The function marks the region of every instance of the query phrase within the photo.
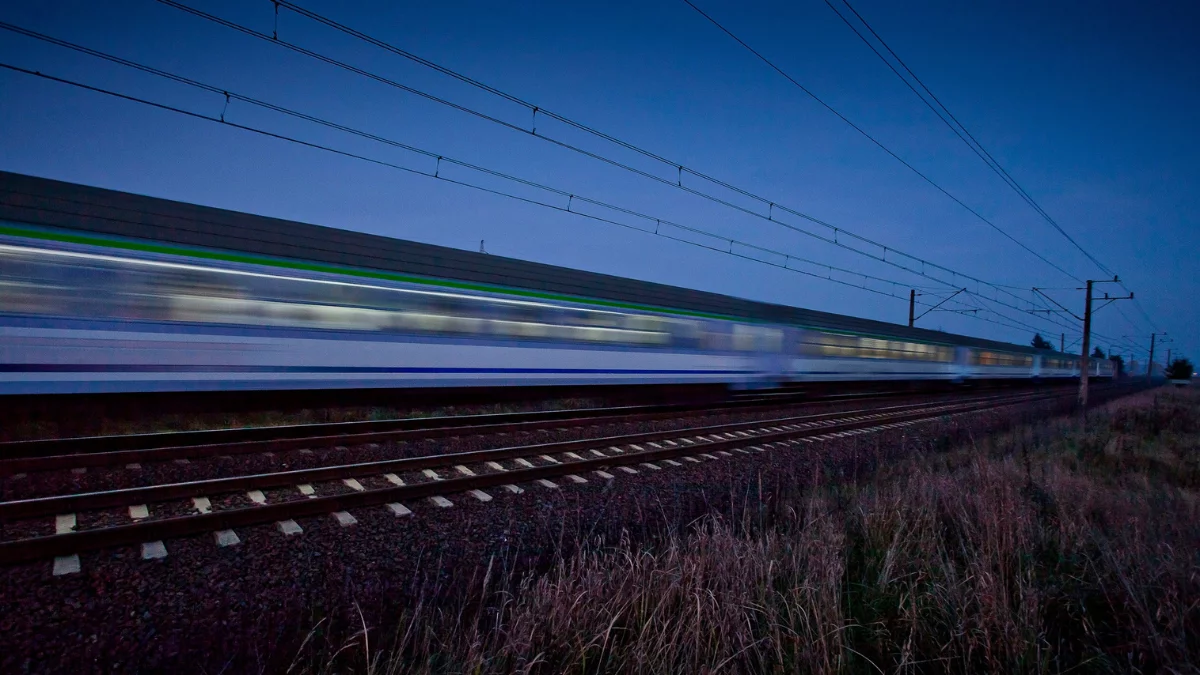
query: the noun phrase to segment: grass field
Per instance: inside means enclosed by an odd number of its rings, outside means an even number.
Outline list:
[[[947,451],[918,454],[853,483],[826,481],[818,490],[800,490],[768,513],[733,521],[711,517],[657,541],[591,547],[535,576],[516,578],[481,572],[475,596],[453,607],[410,607],[391,634],[370,631],[350,639],[338,654],[298,655],[297,672],[545,673],[1002,672],[1198,672],[1200,648],[1200,394],[1159,389],[1115,402],[1091,415],[1085,430],[1077,420],[1049,420]]]

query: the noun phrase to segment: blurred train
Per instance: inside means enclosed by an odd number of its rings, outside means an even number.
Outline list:
[[[7,174],[0,174],[0,394],[14,395],[251,390],[703,384],[746,388],[801,382],[1044,380],[1079,377],[1079,357],[941,333],[767,304],[530,263]],[[1112,377],[1112,363],[1093,358],[1091,376]]]

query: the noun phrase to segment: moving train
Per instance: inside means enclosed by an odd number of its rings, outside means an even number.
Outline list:
[[[0,174],[0,395],[263,390],[586,385],[722,384],[738,389],[794,382],[1056,379],[1079,377],[1079,357],[930,331],[777,306],[518,261],[7,174]],[[1092,359],[1091,376],[1112,377],[1111,362]],[[441,266],[437,275],[412,273],[412,268],[428,269],[431,261]]]

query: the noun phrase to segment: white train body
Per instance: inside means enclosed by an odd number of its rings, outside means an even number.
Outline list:
[[[21,229],[12,224],[0,238],[0,395],[80,393],[348,388],[721,383],[740,388],[787,381],[947,380],[1078,377],[1078,359],[853,333],[814,326],[777,325],[739,318],[379,272],[176,248],[169,251],[129,240],[64,235],[45,230]],[[1109,362],[1093,361],[1094,375],[1112,375]]]

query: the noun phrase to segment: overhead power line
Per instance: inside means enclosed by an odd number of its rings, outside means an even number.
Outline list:
[[[1,62],[0,68],[162,110],[291,143],[485,192],[491,194],[668,239],[734,257],[885,296],[901,299],[900,295],[833,277],[831,272],[838,271],[866,280],[874,280],[894,286],[904,286],[898,282],[835,267],[657,218],[618,206],[460,161],[264,101],[64,41],[0,22],[0,27],[33,37],[39,36],[55,44],[237,101],[247,103],[436,159],[434,172],[424,171],[232,121],[224,108],[220,115],[204,114],[155,101]],[[443,175],[438,171],[442,163],[452,164],[547,191],[568,198],[566,205],[549,203]],[[591,204],[656,222],[658,226],[654,231],[572,208],[575,201]],[[724,248],[701,243],[663,232],[662,225],[727,242],[730,247]],[[815,265],[830,271],[823,275],[789,266],[790,259]],[[737,247],[783,257],[782,264],[740,252]],[[1006,327],[1020,329],[1026,327],[976,316],[978,320]]]
[[[825,0],[826,4],[895,75],[965,144],[994,172],[1046,221],[1098,268],[1107,275],[1116,277],[1115,273],[1086,249],[1059,225],[1055,219],[1033,198],[967,128],[962,124],[936,95],[888,44],[862,15],[854,7],[849,0],[840,0],[922,91],[917,89],[835,5],[835,0]],[[1141,305],[1137,298],[1133,298],[1134,306],[1153,330],[1158,331],[1157,325]],[[1132,326],[1137,327],[1119,306],[1117,311]],[[1124,291],[1132,292],[1123,282],[1118,282]]]
[[[839,0],[825,0],[826,4],[893,73],[965,144],[995,173],[1044,219],[1100,270],[1109,276],[1116,277],[1115,273],[1086,249],[1059,225],[1055,219],[1033,198],[965,126],[953,114],[937,96],[905,62],[848,0],[840,1],[910,77],[905,77],[850,20],[834,3]],[[1133,298],[1133,304],[1154,332],[1160,329],[1141,305],[1137,298]],[[1131,326],[1136,327],[1134,323],[1119,306],[1117,311]],[[1123,282],[1118,282],[1124,291],[1132,292]],[[911,82],[915,82],[920,91]]]
[[[882,263],[954,288],[961,287],[964,280],[974,282],[977,286],[973,293],[980,293],[980,287],[988,287],[1019,302],[1023,300],[1009,289],[1016,288],[986,281],[880,243],[694,169],[469,77],[285,0],[279,0],[278,6],[497,96],[531,110],[531,125],[527,128],[414,88],[279,38],[277,32],[268,34],[172,0],[157,0],[163,4],[354,73],[499,125],[531,136],[651,180],[677,189]],[[674,172],[672,179],[667,179],[549,136],[532,122],[540,117],[552,119],[666,165]],[[747,208],[685,184],[683,178],[685,174],[725,188],[759,202],[766,213]],[[776,213],[788,213],[825,228],[831,235],[822,235],[781,220]],[[878,252],[867,251],[848,244],[847,239],[877,248]],[[1025,308],[997,299],[990,299],[1024,313]],[[939,270],[950,275],[950,280],[931,274],[928,270]],[[913,266],[901,264],[898,259],[909,260]]]
[[[163,3],[241,32],[315,58],[440,103],[445,103],[455,108],[631,172],[815,238],[822,241],[954,288],[963,279],[975,282],[977,286],[972,293],[985,298],[990,302],[1023,312],[1028,309],[980,293],[980,286],[987,286],[1020,302],[1020,297],[1010,291],[1012,287],[985,281],[888,247],[792,209],[785,207],[745,190],[664,158],[654,153],[558,114],[427,60],[285,0],[279,0],[277,5],[371,44],[523,106],[531,111],[531,126],[527,129],[457,104],[449,103],[438,97],[349,65],[278,38],[277,30],[270,35],[187,6],[175,0],[158,0]],[[559,121],[664,163],[677,171],[676,179],[671,181],[537,132],[536,119],[539,114]],[[759,213],[683,184],[684,172],[755,199],[768,206],[766,214]],[[773,215],[775,210],[789,212],[830,229],[833,238],[821,236],[777,219]],[[847,236],[880,248],[881,254],[874,254],[847,245],[843,242]],[[949,272],[952,277],[949,281],[927,273],[926,266]],[[896,263],[897,255],[922,264],[920,270]],[[988,310],[999,316],[1004,316],[1000,311]],[[1038,317],[1052,322],[1049,317]]]
[[[228,90],[43,35],[53,43],[147,73],[161,77],[233,100],[249,104],[421,155],[436,161],[433,172],[424,171],[231,121],[227,113],[214,116],[5,63],[0,63],[1,68],[164,110],[336,154],[486,192],[496,195],[665,238],[858,289],[899,299],[901,295],[864,285],[867,280],[907,289],[904,283],[823,263],[725,236],[651,215],[429,151]],[[566,204],[552,204],[442,175],[441,164],[454,165],[567,198]],[[578,210],[577,203],[589,204],[644,220],[657,226],[652,230]],[[723,243],[721,247],[694,241],[670,234],[663,229],[676,229]],[[820,274],[790,266],[792,260],[825,270],[827,274]],[[739,249],[775,256],[782,259],[782,263],[757,258]],[[834,277],[835,271],[864,281],[862,285]],[[0,21],[0,27],[29,35],[38,35]]]
[[[949,110],[941,101],[907,65],[854,7],[848,0],[840,0],[924,92],[918,91],[842,12],[829,0],[825,0],[826,4],[934,114],[995,173],[1047,222],[1106,275],[1115,276],[1114,272],[1102,263],[1059,225],[1033,198]]]
[[[1070,278],[1083,282],[1079,278],[1025,244],[957,197],[914,166],[810,90],[769,59],[689,0],[682,1],[752,54],[831,113],[938,191],[956,203],[979,220],[1042,261]]]
[[[195,117],[222,122],[234,127],[350,157],[435,178],[495,194],[656,235],[738,257],[898,299],[904,299],[893,292],[882,292],[866,285],[866,281],[875,281],[892,287],[907,286],[896,281],[834,266],[707,232],[696,228],[665,220],[598,200],[581,196],[424,150],[405,144],[232,92],[38,33],[0,22],[0,27],[115,63],[202,89],[229,99],[238,100],[430,157],[436,161],[433,174],[288,137],[272,132],[227,122],[222,115],[216,118],[58,78],[49,79]],[[443,162],[459,166],[567,197],[567,207],[546,203],[441,176],[438,170]],[[618,212],[656,222],[654,232],[614,220],[580,212],[572,207],[574,201],[592,204]],[[723,242],[720,248],[687,240],[662,232],[663,225]],[[987,312],[1007,320],[1003,322],[975,316],[979,320],[1015,329],[1035,329],[996,310],[988,307]],[[781,257],[782,264],[770,262],[738,251],[735,247]],[[823,276],[789,266],[792,261],[812,265],[827,272]],[[863,280],[861,285],[832,277],[835,271]],[[990,302],[1021,310],[996,299],[980,296]],[[23,69],[8,67],[21,72],[31,72]]]

